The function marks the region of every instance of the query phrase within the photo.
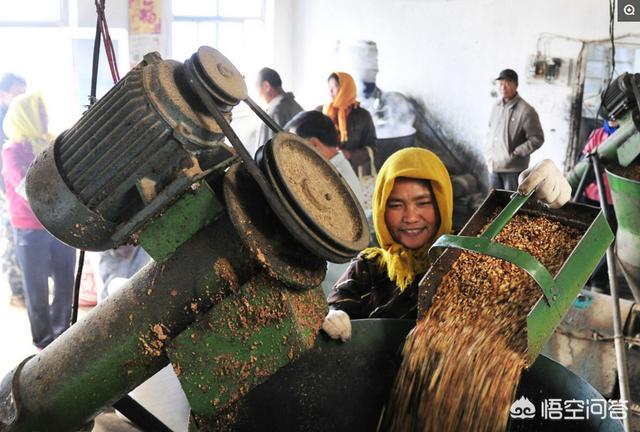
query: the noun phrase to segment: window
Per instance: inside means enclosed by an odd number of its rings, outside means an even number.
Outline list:
[[[172,0],[171,57],[182,62],[191,56],[199,46],[206,45],[214,47],[223,53],[246,76],[255,73],[269,61],[269,52],[267,41],[265,19],[265,0]]]
[[[65,4],[64,0],[22,0],[18,1],[12,0],[0,0],[0,9],[2,12],[0,15],[0,24],[5,25],[61,25],[66,24],[66,17]]]
[[[93,40],[95,32],[94,28],[28,27],[16,27],[0,26],[0,41],[20,41],[20,43],[8,43],[3,46],[3,61],[0,73],[13,72],[27,79],[27,91],[39,91],[43,93],[49,112],[49,127],[51,132],[56,134],[74,124],[85,110],[88,103],[92,62]],[[128,70],[128,36],[126,30],[111,28],[110,32],[116,51],[118,65],[122,77]],[[104,44],[101,44],[101,51],[98,80],[98,99],[113,85],[104,53]]]
[[[582,116],[588,118],[595,118],[601,103],[601,94],[608,86],[611,73],[611,47],[606,44],[598,44],[588,44],[585,74]],[[612,79],[625,72],[636,72],[640,63],[640,47],[617,43],[615,54],[615,72]]]

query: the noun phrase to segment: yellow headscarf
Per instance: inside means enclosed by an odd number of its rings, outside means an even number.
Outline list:
[[[348,141],[347,118],[353,107],[358,105],[356,98],[357,91],[355,82],[351,76],[344,72],[333,72],[338,76],[339,90],[332,102],[323,106],[323,113],[331,118],[340,135],[340,142],[344,142]]]
[[[447,169],[439,158],[431,151],[421,148],[407,148],[394,153],[383,165],[376,180],[373,201],[373,223],[380,248],[368,248],[363,251],[365,257],[376,259],[381,267],[386,267],[388,276],[402,291],[413,282],[416,274],[424,272],[430,267],[427,252],[432,243],[427,244],[418,250],[409,250],[394,240],[385,222],[385,210],[387,200],[393,188],[396,177],[402,177],[429,180],[436,200],[440,216],[440,225],[434,237],[433,241],[442,235],[451,232],[453,199],[451,182]]]
[[[46,108],[41,93],[26,93],[16,96],[11,102],[3,123],[3,128],[8,140],[15,142],[30,142],[34,155],[36,155],[46,148],[53,136],[48,133],[47,123]]]

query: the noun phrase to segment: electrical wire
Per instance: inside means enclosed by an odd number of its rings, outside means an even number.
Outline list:
[[[599,106],[595,114],[594,120],[593,129],[597,129],[600,119],[604,120],[605,118],[602,114],[602,109],[604,101],[604,94],[613,80],[615,73],[616,66],[615,61],[615,41],[616,39],[614,35],[615,23],[615,0],[609,0],[609,41],[611,45],[611,66],[609,76],[603,87],[601,94]]]
[[[116,83],[120,78],[116,60],[114,47],[110,36],[105,13],[105,0],[95,0],[96,9],[100,30],[105,48],[105,52],[114,83]]]
[[[615,41],[619,42],[624,39],[633,38],[640,38],[640,33],[626,33],[618,36],[614,36],[613,31],[613,24],[611,24],[611,15],[610,17],[610,33],[607,38],[595,39],[585,39],[573,37],[555,33],[544,32],[539,35],[536,44],[536,49],[542,53],[545,57],[549,57],[550,45],[553,40],[557,39],[584,44],[593,44],[609,42],[613,46]]]
[[[77,322],[79,305],[79,298],[80,286],[85,257],[85,251],[81,249],[78,261],[77,270],[75,278],[74,289],[74,293],[72,307],[71,326]]]
[[[95,0],[97,15],[96,31],[92,64],[91,93],[89,99],[90,106],[96,102],[97,77],[98,71],[100,43],[100,37],[104,43],[105,51],[112,76],[114,84],[120,80],[113,44],[111,40],[105,15],[105,0]],[[170,429],[148,411],[129,396],[125,396],[113,405],[123,411],[127,417],[144,430],[163,431],[169,431]],[[74,294],[72,307],[71,326],[77,322],[80,285],[83,269],[85,257],[85,251],[81,249],[79,257],[74,287]]]
[[[544,32],[539,34],[537,45],[539,47],[541,42],[548,43],[550,39],[561,39],[569,41],[577,42],[590,43],[598,43],[609,42],[611,38],[610,34],[607,38],[592,39],[586,39],[573,37],[560,34],[556,33]],[[614,40],[618,41],[622,39],[633,38],[640,38],[640,32],[633,32],[629,33],[625,33],[618,36],[614,36]]]
[[[550,57],[550,46],[553,40],[559,39],[582,44],[581,45],[580,55],[578,57],[577,74],[577,83],[581,83],[582,62],[586,47],[590,44],[600,44],[607,43],[611,44],[611,67],[609,76],[603,84],[603,89],[606,89],[612,81],[615,71],[615,53],[616,41],[620,41],[631,38],[640,38],[640,33],[625,33],[615,37],[614,27],[615,19],[615,0],[609,0],[609,34],[607,38],[601,39],[585,39],[577,38],[555,33],[544,32],[539,35],[536,44],[537,52],[541,54],[545,58]],[[600,95],[600,102],[594,116],[592,129],[597,128],[599,122],[603,119],[600,115],[602,107],[602,99]],[[569,149],[567,155],[567,161],[573,161],[576,156],[577,149],[573,150]],[[567,167],[572,166],[567,163]]]
[[[99,20],[96,21],[96,26],[93,51],[92,66],[91,83],[90,87],[89,104],[87,108],[94,104],[97,99],[97,81],[99,61],[100,48],[101,44],[100,31],[100,27]]]
[[[614,20],[615,12],[615,0],[610,0],[609,15],[609,35],[611,46],[611,70],[609,80],[607,87],[612,80],[614,75],[615,69],[615,47],[614,30],[615,18]]]
[[[97,100],[97,82],[100,52],[101,39],[104,43],[107,60],[114,84],[120,80],[114,48],[109,32],[108,26],[105,13],[105,0],[95,0],[96,11],[97,15],[92,61],[92,70],[89,100],[89,107],[93,105]],[[71,326],[77,322],[79,304],[79,295],[85,258],[85,250],[80,250],[74,284],[74,290],[71,319]]]

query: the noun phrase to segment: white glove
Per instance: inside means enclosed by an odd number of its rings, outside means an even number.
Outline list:
[[[120,277],[114,277],[108,284],[106,288],[108,293],[106,294],[111,295],[120,290],[129,280],[128,278]]]
[[[339,310],[330,309],[322,325],[322,329],[333,339],[341,339],[344,343],[351,338],[351,323],[348,314],[343,311]]]
[[[545,203],[551,208],[559,208],[571,199],[571,186],[557,167],[551,160],[546,159],[522,172],[519,177],[519,181],[518,192],[525,195],[536,189],[534,196],[537,199]]]

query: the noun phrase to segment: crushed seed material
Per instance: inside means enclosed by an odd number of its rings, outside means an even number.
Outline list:
[[[626,167],[622,167],[618,165],[611,165],[607,166],[607,169],[617,175],[634,181],[640,181],[640,158],[636,158],[630,165]]]
[[[462,252],[438,287],[432,306],[408,336],[403,349],[403,361],[392,390],[392,394],[381,424],[381,430],[450,432],[459,431],[505,431],[508,423],[509,408],[515,396],[522,370],[526,364],[527,337],[526,330],[526,316],[542,294],[535,282],[525,271],[510,263],[478,253]],[[535,257],[554,275],[558,272],[583,233],[545,217],[539,216],[515,215],[496,238],[496,241],[527,252]]]
[[[145,355],[156,357],[160,356],[162,354],[166,339],[168,338],[167,334],[169,330],[163,323],[158,323],[150,326],[150,331],[146,334],[139,335],[138,339],[140,342],[144,351]]]

